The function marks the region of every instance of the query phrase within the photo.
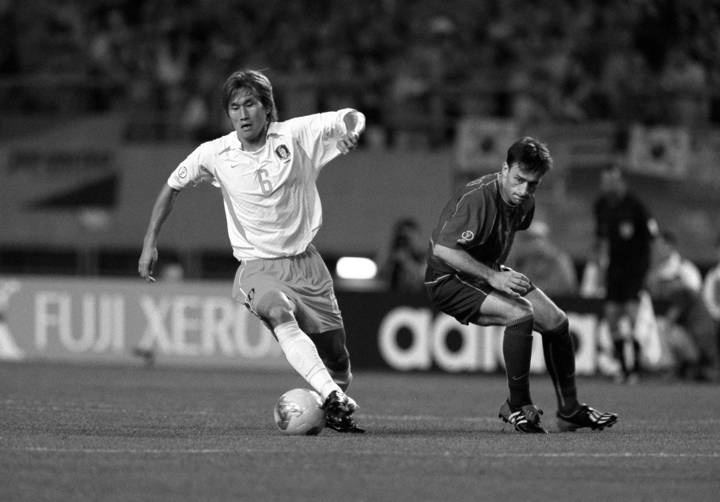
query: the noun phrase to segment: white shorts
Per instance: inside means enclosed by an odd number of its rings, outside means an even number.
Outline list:
[[[332,278],[320,255],[314,246],[310,245],[305,252],[292,257],[268,259],[259,259],[244,261],[239,266],[235,276],[232,295],[235,300],[243,303],[252,312],[263,320],[257,313],[256,305],[267,292],[282,291],[295,304],[295,315],[302,330],[309,334],[321,333],[345,327],[334,291]]]

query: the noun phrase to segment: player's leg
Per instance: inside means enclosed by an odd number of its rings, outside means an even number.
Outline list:
[[[480,307],[480,315],[476,321],[479,324],[487,324],[489,319],[500,319],[505,327],[502,347],[506,370],[509,390],[508,403],[512,409],[517,409],[525,405],[532,404],[529,385],[529,377],[532,349],[533,310],[530,302],[522,298],[518,299],[493,291],[485,299]]]
[[[483,324],[500,321],[505,327],[503,339],[503,352],[509,393],[507,399],[500,408],[499,417],[514,426],[517,431],[528,433],[547,433],[540,421],[541,410],[533,404],[530,392],[530,384],[529,380],[532,350],[532,332],[534,321],[534,313],[531,303],[523,298],[513,298],[495,291],[491,291],[481,305],[478,323]]]
[[[526,298],[532,303],[536,322],[535,328],[543,337],[543,351],[547,370],[552,379],[558,403],[557,420],[558,426],[561,431],[572,431],[584,427],[601,430],[606,427],[610,427],[619,419],[615,413],[600,412],[578,401],[575,374],[575,357],[573,341],[569,331],[569,325],[567,316],[559,307],[540,290],[536,288],[527,294]]]
[[[309,336],[316,346],[321,358],[327,368],[333,379],[343,391],[347,391],[352,381],[353,375],[352,375],[349,352],[346,345],[346,333],[344,328],[338,328],[320,333],[310,333]]]
[[[311,339],[300,327],[294,313],[294,303],[284,292],[277,290],[267,292],[255,302],[254,310],[268,325],[272,330],[289,364],[325,399],[334,391],[341,391],[340,387],[335,383],[322,360],[315,345]]]
[[[298,316],[300,323],[315,344],[322,359],[336,383],[344,390],[348,388],[352,380],[350,358],[346,343],[346,333],[344,323],[334,290],[332,277],[320,255],[312,246],[297,264],[306,280],[294,284],[293,289],[295,296]]]
[[[575,357],[573,341],[569,331],[568,316],[540,289],[535,288],[524,297],[533,305],[535,324],[534,328],[542,335],[543,353],[547,370],[550,376],[555,390],[559,410],[566,412],[572,411],[578,406],[575,376]]]
[[[353,379],[348,351],[345,343],[346,335],[344,328],[338,328],[309,335],[317,347],[320,356],[334,381],[343,392],[347,391]],[[331,428],[340,432],[365,432],[357,426],[354,419],[351,415],[358,409],[356,402],[351,398],[345,395],[339,395],[333,393],[325,400],[323,407],[326,412],[326,425]]]
[[[296,308],[296,313],[300,326],[309,336],[315,345],[319,355],[338,390],[332,392],[325,400],[323,406],[326,412],[326,425],[340,432],[363,432],[355,423],[351,416],[358,408],[357,402],[343,393],[350,384],[352,378],[349,354],[347,349],[344,325],[334,290],[331,275],[320,255],[311,245],[307,251],[293,260],[291,270],[295,279],[292,283],[292,290]]]
[[[504,421],[512,424],[516,430],[524,432],[546,432],[539,423],[540,410],[533,405],[529,389],[529,374],[532,346],[532,307],[526,300],[513,298],[495,291],[489,284],[481,281],[472,281],[449,274],[425,283],[429,298],[437,309],[455,318],[463,324],[494,325],[506,326],[503,341],[503,351],[510,395],[501,407],[499,415]]]
[[[255,315],[260,318],[273,333],[290,365],[325,399],[332,391],[342,391],[334,382],[324,365],[313,342],[300,327],[296,315],[296,302],[287,295],[290,290],[287,284],[288,280],[296,280],[292,269],[294,258],[266,260],[261,259],[242,262],[238,268],[233,285],[233,298],[242,303]]]

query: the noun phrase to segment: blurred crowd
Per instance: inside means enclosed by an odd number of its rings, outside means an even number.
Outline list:
[[[144,2],[128,0],[0,0],[0,107],[27,110],[97,111],[119,109],[135,113],[140,124],[137,135],[159,139],[186,134],[197,140],[217,133],[224,125],[218,97],[220,83],[229,72],[242,66],[266,69],[276,84],[281,118],[351,104],[365,111],[372,126],[366,141],[432,146],[450,140],[457,118],[467,114],[512,117],[522,124],[545,121],[564,122],[603,119],[703,125],[714,118],[716,106],[712,91],[720,81],[720,13],[712,0],[685,2],[678,0],[559,0],[553,3],[536,0],[367,0],[362,2],[254,0],[149,0]]]

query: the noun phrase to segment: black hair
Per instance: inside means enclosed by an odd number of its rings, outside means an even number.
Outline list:
[[[255,70],[240,70],[231,74],[226,80],[223,86],[222,100],[223,108],[226,114],[228,113],[228,108],[234,94],[241,88],[247,88],[253,91],[267,111],[268,122],[278,120],[277,110],[275,104],[272,85],[269,79],[262,72]]]
[[[545,144],[531,137],[523,137],[511,145],[507,152],[506,162],[509,168],[517,162],[523,170],[525,170],[543,175],[552,167],[553,161],[548,148]]]

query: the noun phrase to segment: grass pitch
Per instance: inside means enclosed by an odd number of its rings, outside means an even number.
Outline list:
[[[716,500],[720,491],[720,389],[717,384],[690,384],[651,379],[636,386],[619,386],[602,379],[579,379],[580,398],[598,409],[618,412],[621,420],[615,427],[598,432],[557,433],[554,422],[555,400],[547,375],[533,375],[532,388],[536,403],[545,410],[544,421],[551,435],[518,435],[497,419],[497,410],[506,395],[504,377],[483,375],[409,374],[358,371],[350,393],[361,406],[356,421],[368,431],[362,435],[340,434],[327,429],[315,437],[284,436],[276,429],[271,415],[274,402],[283,391],[305,384],[292,373],[269,373],[234,370],[156,367],[67,365],[39,363],[0,363],[0,501],[129,501],[305,501],[316,500],[373,501],[586,500]]]

